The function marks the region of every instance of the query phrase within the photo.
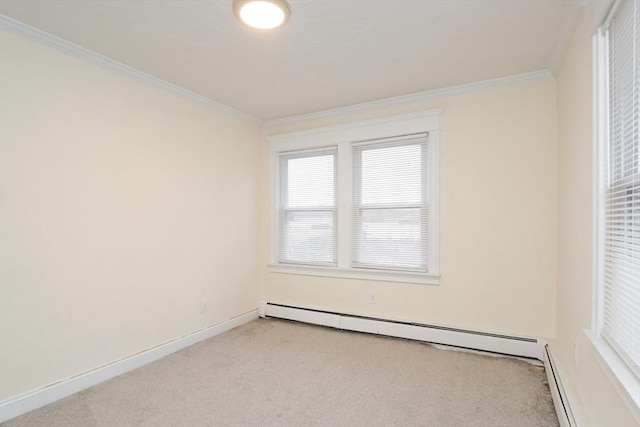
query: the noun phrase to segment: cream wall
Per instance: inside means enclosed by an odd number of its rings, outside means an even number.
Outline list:
[[[566,55],[557,80],[558,96],[558,269],[557,296],[557,342],[552,345],[553,352],[570,380],[568,385],[573,388],[578,398],[578,415],[585,426],[623,427],[640,425],[640,416],[632,410],[630,406],[583,331],[591,328],[593,283],[593,194],[592,89],[592,17],[590,8],[585,10]],[[573,344],[576,344],[576,361],[573,355]]]
[[[4,32],[0,37],[0,204],[0,399],[6,399],[89,370],[255,309],[258,299],[256,227],[257,153],[258,129],[200,105]],[[200,299],[208,298],[209,312],[200,315]]]
[[[261,157],[263,184],[261,188],[261,298],[267,301],[377,317],[408,320],[464,328],[519,335],[553,337],[555,333],[555,306],[557,201],[556,96],[555,80],[548,80],[516,87],[508,87],[444,99],[425,104],[409,105],[365,115],[361,114],[339,119],[264,131],[268,135],[337,123],[432,108],[442,108],[440,142],[440,232],[441,282],[440,286],[331,278],[271,273],[267,270],[269,243],[269,183],[268,142],[263,142]],[[366,297],[371,290],[377,294],[378,304],[369,304]]]
[[[639,417],[630,407],[582,331],[591,325],[592,262],[591,15],[585,12],[557,80],[496,89],[368,113],[263,131],[220,113],[1,31],[0,37],[0,401],[69,377],[257,308],[258,299],[337,311],[518,335],[557,338],[552,347],[574,393],[581,426],[637,426]],[[441,107],[441,281],[440,286],[328,278],[269,273],[269,171],[267,135],[420,110]],[[204,297],[209,300],[209,312],[200,315],[199,304]],[[378,304],[367,304],[367,293],[376,292]],[[577,364],[573,360],[573,343],[577,345]]]

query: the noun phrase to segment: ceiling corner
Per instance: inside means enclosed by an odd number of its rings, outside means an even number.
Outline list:
[[[559,72],[570,43],[580,20],[584,8],[589,6],[588,2],[584,0],[579,1],[571,1],[567,2],[563,13],[562,24],[559,37],[556,46],[549,63],[548,70],[555,76],[557,76]]]

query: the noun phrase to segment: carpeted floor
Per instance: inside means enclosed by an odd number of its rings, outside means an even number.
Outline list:
[[[36,426],[86,427],[97,426],[429,426],[551,427],[558,424],[543,368],[519,360],[440,349],[418,342],[343,331],[272,319],[259,319],[131,372],[3,424],[7,427]]]

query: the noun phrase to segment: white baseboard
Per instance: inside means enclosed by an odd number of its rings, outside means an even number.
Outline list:
[[[359,316],[265,302],[260,302],[260,317],[273,317],[332,327],[340,329],[384,335],[483,351],[543,360],[543,352],[545,343],[535,338],[518,337],[430,325],[408,322],[403,322]]]
[[[560,427],[576,427],[577,425],[575,418],[571,409],[566,391],[562,384],[558,367],[554,361],[549,346],[545,345],[544,357],[543,360],[550,390],[558,418]]]
[[[0,402],[0,422],[4,422],[35,409],[46,405],[135,369],[202,341],[258,318],[257,309],[246,313],[152,348],[109,364],[74,376],[45,387],[28,392]]]

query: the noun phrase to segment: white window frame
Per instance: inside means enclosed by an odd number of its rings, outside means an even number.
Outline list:
[[[361,258],[363,246],[358,243],[365,243],[361,238],[361,233],[363,225],[364,212],[372,212],[381,209],[402,210],[407,209],[418,210],[421,220],[420,225],[421,245],[419,258],[428,262],[428,249],[424,245],[428,245],[428,221],[429,199],[428,190],[430,186],[427,168],[423,166],[428,164],[428,138],[427,132],[413,135],[351,144],[353,181],[352,217],[351,252],[351,267],[356,268],[425,272],[429,270],[426,262],[424,266],[416,265],[403,267],[394,263],[387,259],[385,264],[373,262],[369,264]],[[374,152],[381,149],[389,149],[395,147],[406,147],[411,145],[421,147],[420,154],[420,160],[421,168],[419,178],[422,183],[421,188],[421,201],[408,204],[404,202],[387,203],[368,205],[362,201],[362,190],[365,183],[362,179],[364,154],[369,151]]]
[[[305,208],[294,207],[296,208],[289,207],[285,197],[280,198],[281,203],[279,207],[279,226],[286,223],[286,217],[289,212],[300,212],[304,211],[321,212],[331,212],[333,217],[333,223],[336,223],[337,204],[336,195],[336,180],[337,150],[333,147],[329,147],[316,150],[309,150],[280,153],[279,170],[282,170],[286,162],[291,159],[298,158],[306,158],[321,155],[333,155],[334,172],[333,176],[334,182],[334,195],[333,206],[317,206]],[[284,261],[282,250],[284,248],[280,248],[278,259],[290,264],[332,266],[336,265],[335,260],[328,262],[321,261],[307,262],[289,259]],[[286,187],[288,178],[284,180],[282,174],[278,189],[281,195]],[[337,239],[333,244],[334,255],[335,257]],[[338,231],[335,227],[333,231],[336,236]],[[280,233],[279,238],[284,237]]]
[[[267,137],[270,147],[271,175],[271,242],[269,271],[276,273],[285,273],[329,277],[336,277],[439,285],[440,278],[439,263],[439,121],[443,109],[434,109],[425,111],[320,128],[304,131],[275,135]],[[429,154],[427,168],[429,183],[429,199],[430,213],[428,227],[428,261],[427,272],[419,272],[355,268],[351,267],[351,255],[352,161],[352,144],[419,133],[428,133]],[[278,262],[279,210],[279,161],[280,153],[304,150],[320,149],[324,147],[337,147],[337,263],[335,267],[329,266],[297,265]]]
[[[602,335],[604,324],[604,291],[605,283],[604,274],[606,218],[605,211],[605,200],[608,183],[607,171],[608,153],[607,149],[609,136],[609,100],[608,41],[606,35],[606,28],[621,1],[609,2],[610,9],[608,15],[600,11],[599,15],[601,24],[593,38],[592,46],[593,52],[593,154],[593,213],[594,229],[593,240],[593,304],[591,329],[583,331],[596,351],[597,355],[628,399],[635,406],[636,410],[640,410],[640,379],[633,371],[617,351]]]

